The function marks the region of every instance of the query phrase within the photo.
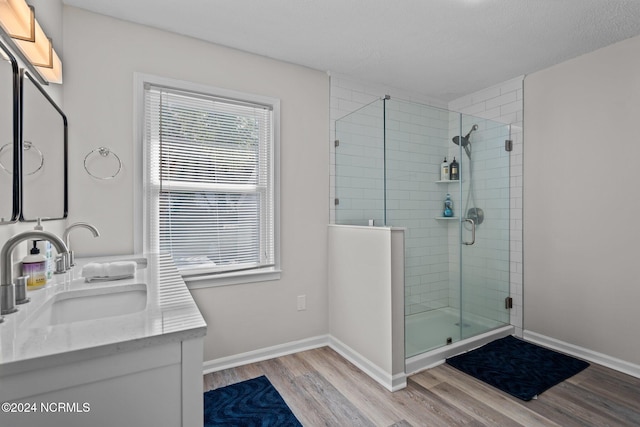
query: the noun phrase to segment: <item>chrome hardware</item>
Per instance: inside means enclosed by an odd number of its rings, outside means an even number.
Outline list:
[[[480,208],[473,207],[468,209],[466,217],[473,220],[477,226],[483,223],[485,215],[484,216],[484,211]]]
[[[512,297],[506,297],[505,300],[505,309],[512,309],[513,307],[513,301]]]
[[[16,304],[24,304],[29,302],[31,300],[27,296],[27,281],[29,277],[28,275],[26,276],[21,276],[15,279],[14,284],[15,288],[15,292]]]
[[[511,140],[505,140],[505,151],[510,152],[513,150],[513,141]]]
[[[474,220],[470,218],[465,218],[464,222],[468,222],[470,223],[472,228],[471,229],[472,235],[471,239],[473,239],[469,242],[465,241],[462,242],[466,245],[473,245],[475,242],[475,234],[476,228]]]
[[[66,228],[63,234],[63,239],[68,249],[68,253],[65,257],[65,270],[67,270],[71,267],[75,265],[74,252],[70,248],[70,244],[69,235],[72,230],[76,228],[85,228],[91,231],[94,237],[99,237],[100,234],[96,227],[88,223],[83,222],[79,222],[71,225]]]
[[[15,235],[7,240],[2,247],[0,254],[0,311],[4,314],[15,311],[16,296],[15,293],[15,286],[13,282],[13,276],[12,253],[16,246],[22,242],[31,239],[49,240],[55,248],[58,254],[67,254],[67,247],[64,241],[54,234],[50,232],[39,230],[29,230]]]
[[[98,147],[86,155],[84,161],[84,167],[87,173],[91,176],[95,178],[103,180],[107,180],[115,178],[120,172],[122,168],[122,162],[120,158],[116,153],[112,151],[107,147]],[[87,164],[87,160],[91,157],[95,157],[94,154],[98,154],[100,157],[95,158],[105,158],[111,155],[117,162],[117,168],[113,174],[105,176],[100,176],[95,174],[91,172]]]
[[[8,284],[2,284],[0,287],[0,314],[9,314],[17,311],[15,293],[15,285],[12,283]]]
[[[55,274],[64,274],[66,271],[66,269],[68,254],[64,255],[57,255],[56,258],[55,262],[56,267],[54,273]]]

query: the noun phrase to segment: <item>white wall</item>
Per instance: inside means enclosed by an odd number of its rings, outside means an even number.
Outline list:
[[[640,147],[638,132],[640,113],[640,37],[635,37],[527,76],[525,80],[525,119],[524,244],[524,325],[527,330],[640,365],[640,342],[637,338],[640,321],[640,286],[638,268],[640,225],[638,218],[640,199],[638,195]]]
[[[193,290],[193,295],[208,324],[208,331],[205,343],[205,361],[323,334],[328,331],[326,282],[327,278],[326,252],[328,213],[326,202],[328,196],[327,173],[329,169],[329,78],[325,73],[91,13],[73,7],[64,7],[65,72],[64,91],[65,110],[69,119],[70,157],[70,221],[89,221],[101,231],[102,237],[95,239],[78,231],[74,236],[74,245],[78,255],[132,253],[134,246],[134,174],[137,168],[133,163],[134,146],[141,141],[133,141],[133,74],[140,72],[277,98],[281,100],[281,239],[282,271],[281,280],[269,282]],[[83,158],[92,150],[100,146],[110,147],[123,161],[123,169],[116,179],[101,182],[89,176],[83,168]],[[306,295],[307,311],[297,311],[297,295]]]
[[[404,309],[403,305],[404,245],[404,230],[384,227],[373,227],[329,225],[328,257],[329,273],[328,281],[329,295],[329,330],[332,346],[392,392],[407,385],[404,376]]]

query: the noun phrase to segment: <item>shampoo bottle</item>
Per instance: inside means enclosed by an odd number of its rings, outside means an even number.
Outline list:
[[[443,162],[441,165],[440,176],[440,180],[449,180],[449,176],[450,174],[449,169],[449,165],[447,162],[446,157],[445,157]]]
[[[443,217],[453,217],[453,206],[451,198],[449,193],[447,193],[445,198],[444,205]]]
[[[452,163],[451,161],[449,168],[450,172],[450,180],[459,180],[459,165],[454,156]]]
[[[45,258],[41,255],[37,246],[37,242],[33,240],[33,246],[30,251],[30,255],[28,255],[23,259],[22,264],[23,275],[28,276],[27,283],[27,289],[36,289],[40,288],[46,284],[46,271]]]

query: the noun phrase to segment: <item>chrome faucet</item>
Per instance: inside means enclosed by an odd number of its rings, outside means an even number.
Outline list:
[[[59,255],[65,256],[68,251],[66,244],[61,238],[50,232],[39,230],[28,230],[13,236],[6,241],[0,252],[0,273],[1,277],[0,284],[0,308],[1,314],[7,314],[16,311],[15,304],[15,289],[13,281],[13,268],[12,255],[13,251],[18,244],[29,239],[49,240],[52,243]]]
[[[69,236],[71,231],[76,228],[85,228],[91,231],[94,237],[95,238],[100,236],[100,234],[96,227],[88,223],[84,222],[79,222],[71,225],[66,228],[63,234],[63,238],[65,242],[68,249],[68,255],[65,256],[66,262],[65,268],[68,269],[75,265],[74,252],[70,248],[70,243]]]

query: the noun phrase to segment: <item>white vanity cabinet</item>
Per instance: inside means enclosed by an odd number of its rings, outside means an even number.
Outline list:
[[[0,363],[0,426],[32,427],[117,426],[203,426],[203,399],[202,376],[203,338],[206,332],[206,325],[183,281],[168,259],[150,256],[148,265],[131,280],[132,284],[144,281],[148,288],[147,307],[143,311],[112,319],[94,319],[89,321],[43,327],[29,328],[29,320],[46,304],[38,300],[52,297],[45,294],[35,299],[30,310],[23,309],[0,328],[2,359]],[[72,276],[66,280],[56,292],[66,292],[73,281]],[[56,294],[50,287],[49,294]]]

